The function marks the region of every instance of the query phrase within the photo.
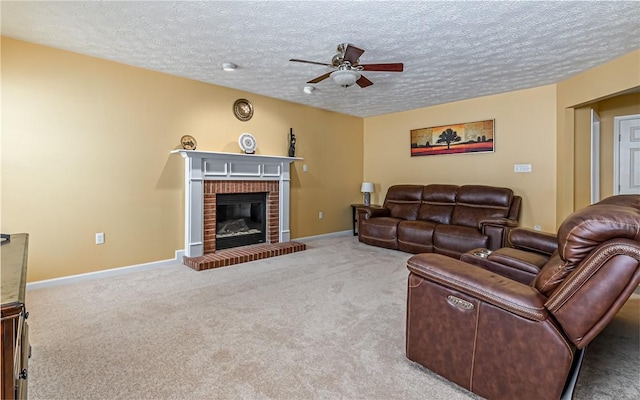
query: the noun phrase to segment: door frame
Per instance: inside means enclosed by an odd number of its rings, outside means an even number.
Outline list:
[[[591,204],[597,203],[600,199],[600,127],[601,119],[597,112],[592,107],[591,112],[591,149],[590,147],[591,155],[590,168],[591,190]]]

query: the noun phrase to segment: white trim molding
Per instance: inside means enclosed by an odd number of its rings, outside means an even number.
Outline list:
[[[121,275],[129,273],[149,270],[178,263],[178,264],[182,265],[182,261],[184,254],[184,250],[177,250],[175,253],[175,259],[170,259],[129,266],[122,267],[86,273],[51,279],[26,283],[26,290],[34,290],[51,287],[67,285],[73,283],[103,278],[111,276]]]
[[[189,150],[172,150],[173,154],[179,153],[185,160],[185,256],[190,257],[198,257],[204,254],[203,222],[204,218],[204,180],[210,180],[214,181],[237,180],[279,181],[279,242],[290,242],[289,217],[290,191],[290,163],[303,158],[291,157],[255,155],[220,152],[212,152]]]

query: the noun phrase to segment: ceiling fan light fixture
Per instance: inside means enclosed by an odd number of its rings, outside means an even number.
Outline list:
[[[345,88],[351,86],[356,83],[357,80],[360,79],[361,75],[359,72],[352,70],[337,70],[330,74],[331,77],[336,83]]]
[[[222,65],[222,69],[225,71],[234,71],[237,69],[237,65],[233,63],[227,62],[223,62]]]

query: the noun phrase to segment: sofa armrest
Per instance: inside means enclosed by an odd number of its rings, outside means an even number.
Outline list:
[[[489,271],[458,260],[438,254],[427,253],[413,256],[407,261],[407,267],[410,272],[430,281],[464,293],[512,313],[530,320],[541,321],[546,320],[549,314],[544,306],[546,298],[531,286],[506,278]]]
[[[493,219],[485,219],[479,221],[479,229],[482,231],[486,225],[491,225],[499,227],[503,227],[512,228],[517,227],[519,222],[515,220],[504,218],[497,218]]]
[[[514,228],[509,234],[509,242],[512,247],[522,250],[536,252],[550,257],[557,249],[558,245],[557,238],[555,234],[537,231],[525,228]]]
[[[510,230],[518,226],[518,221],[516,220],[505,218],[494,218],[492,219],[484,219],[479,221],[478,229],[483,234],[489,236],[489,241],[488,248],[491,250],[495,250],[502,247],[505,247],[508,241],[508,235]]]
[[[357,208],[357,212],[359,217],[359,220],[372,218],[377,217],[386,217],[390,216],[390,210],[386,208],[380,207],[361,206]]]

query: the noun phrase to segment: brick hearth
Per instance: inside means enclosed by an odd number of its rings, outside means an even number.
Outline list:
[[[193,269],[199,271],[227,266],[267,258],[283,255],[305,250],[307,245],[298,242],[290,241],[291,242],[262,244],[245,246],[222,250],[199,257],[183,257],[183,263]]]

